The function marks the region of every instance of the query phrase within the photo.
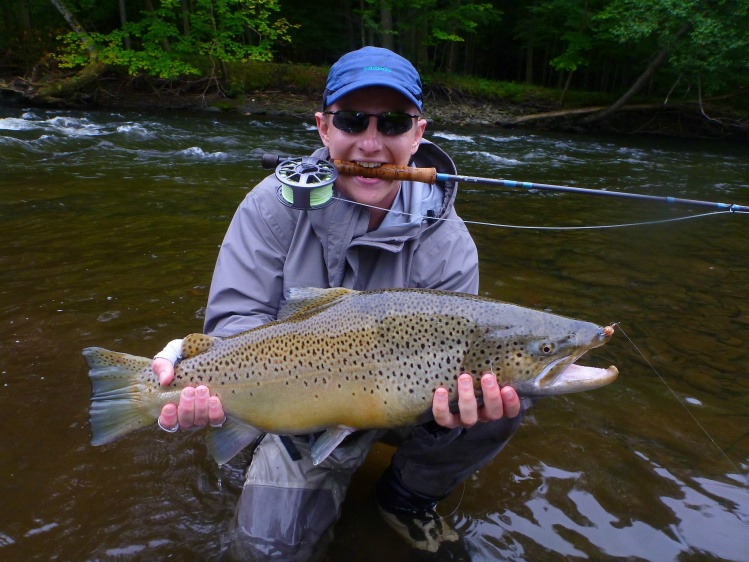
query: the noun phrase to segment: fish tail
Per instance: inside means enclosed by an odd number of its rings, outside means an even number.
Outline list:
[[[144,396],[142,370],[151,368],[152,359],[111,351],[100,348],[92,347],[84,349],[82,353],[90,368],[89,375],[92,387],[92,393],[90,411],[90,425],[92,433],[92,445],[101,445],[109,443],[129,433],[152,424],[156,421],[158,416]]]

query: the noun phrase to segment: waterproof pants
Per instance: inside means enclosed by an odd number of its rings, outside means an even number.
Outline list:
[[[364,461],[372,445],[384,435],[383,431],[367,431],[347,440],[317,467],[311,463],[307,436],[291,438],[302,458],[294,461],[279,436],[268,434],[256,448],[238,504],[232,535],[231,557],[241,560],[314,560],[323,554],[332,537],[332,529],[340,514],[343,501],[353,473]],[[414,428],[396,450],[390,465],[377,484],[377,500],[383,507],[392,511],[418,512],[433,508],[436,503],[449,495],[454,488],[487,463],[502,449],[519,426],[531,401],[523,399],[523,409],[516,418],[478,424],[469,429],[444,430],[432,422]]]

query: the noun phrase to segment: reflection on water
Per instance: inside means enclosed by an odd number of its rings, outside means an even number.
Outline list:
[[[87,419],[89,388],[80,350],[92,344],[149,356],[171,339],[200,330],[215,255],[231,216],[247,189],[265,175],[257,156],[265,151],[306,155],[319,145],[311,121],[253,121],[237,116],[190,114],[127,114],[0,110],[0,327],[0,407],[4,414],[0,469],[4,510],[0,510],[0,559],[215,559],[222,553],[247,458],[218,469],[208,457],[200,433],[168,435],[151,428],[99,449],[90,446]],[[493,297],[603,324],[620,321],[620,331],[606,347],[592,351],[585,362],[597,366],[617,365],[622,375],[614,385],[592,392],[540,400],[506,450],[439,507],[462,534],[461,553],[443,559],[497,560],[636,559],[648,560],[749,559],[749,395],[748,358],[749,216],[724,214],[692,220],[618,229],[534,230],[471,225],[481,256],[482,292]],[[747,147],[668,140],[528,134],[494,129],[437,129],[430,137],[454,155],[461,174],[749,204]],[[508,225],[574,227],[660,221],[702,211],[648,203],[503,189],[473,184],[462,188],[457,209],[466,220]],[[329,560],[408,560],[414,556],[378,517],[371,489],[391,450],[378,445],[352,484]]]

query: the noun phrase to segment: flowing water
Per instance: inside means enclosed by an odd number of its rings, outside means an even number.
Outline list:
[[[219,469],[207,456],[201,432],[169,435],[151,427],[105,447],[90,447],[87,414],[90,387],[80,349],[94,345],[151,356],[169,340],[200,330],[214,260],[231,216],[248,189],[268,173],[258,165],[262,151],[306,155],[320,143],[311,121],[258,119],[214,114],[146,114],[0,109],[0,481],[0,560],[210,560],[222,557],[246,458]],[[473,184],[462,187],[457,206],[463,219],[505,226],[469,225],[481,253],[481,292],[499,299],[621,328],[609,344],[588,354],[585,364],[620,367],[620,380],[601,390],[540,400],[507,448],[438,507],[460,532],[464,553],[449,559],[494,560],[749,560],[749,215],[733,213],[662,223],[704,210],[626,200],[504,189]],[[749,204],[749,150],[744,146],[674,140],[551,135],[494,129],[432,127],[428,136],[453,155],[462,174]],[[411,560],[415,555],[378,517],[371,488],[392,450],[379,444],[355,477],[327,560]],[[646,222],[652,224],[614,228],[534,229],[509,226],[587,227]]]

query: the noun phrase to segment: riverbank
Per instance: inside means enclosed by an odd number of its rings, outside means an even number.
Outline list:
[[[668,105],[655,103],[628,106],[604,122],[588,125],[582,123],[580,118],[605,109],[604,105],[564,108],[548,97],[516,100],[490,100],[461,93],[450,92],[442,88],[425,87],[424,117],[432,123],[456,126],[477,126],[565,132],[570,133],[595,133],[657,136],[737,142],[749,142],[749,120],[728,106],[682,102]],[[299,92],[276,90],[258,90],[233,99],[217,95],[182,95],[171,97],[129,96],[116,105],[146,109],[176,109],[223,112],[236,112],[248,116],[294,117],[309,118],[320,109],[321,92]]]
[[[604,109],[614,98],[588,93],[579,93],[563,106],[559,102],[559,92],[551,89],[527,88],[521,85],[511,85],[506,95],[496,89],[486,93],[465,85],[451,77],[425,79],[425,117],[433,123],[455,126],[480,126],[580,133],[598,133],[632,135],[648,135],[749,143],[749,116],[724,103],[688,101],[667,103],[652,102],[626,106],[605,121],[592,124],[584,123],[584,118]],[[270,78],[257,81],[257,74],[253,72],[254,85],[247,78],[226,88],[206,79],[188,83],[177,81],[157,81],[107,74],[92,87],[65,99],[48,98],[41,100],[28,93],[32,90],[18,79],[0,80],[0,102],[7,105],[160,111],[171,110],[233,112],[252,117],[257,116],[310,118],[319,108],[322,91],[319,73],[309,74],[305,83],[295,83],[276,69],[268,73]]]

